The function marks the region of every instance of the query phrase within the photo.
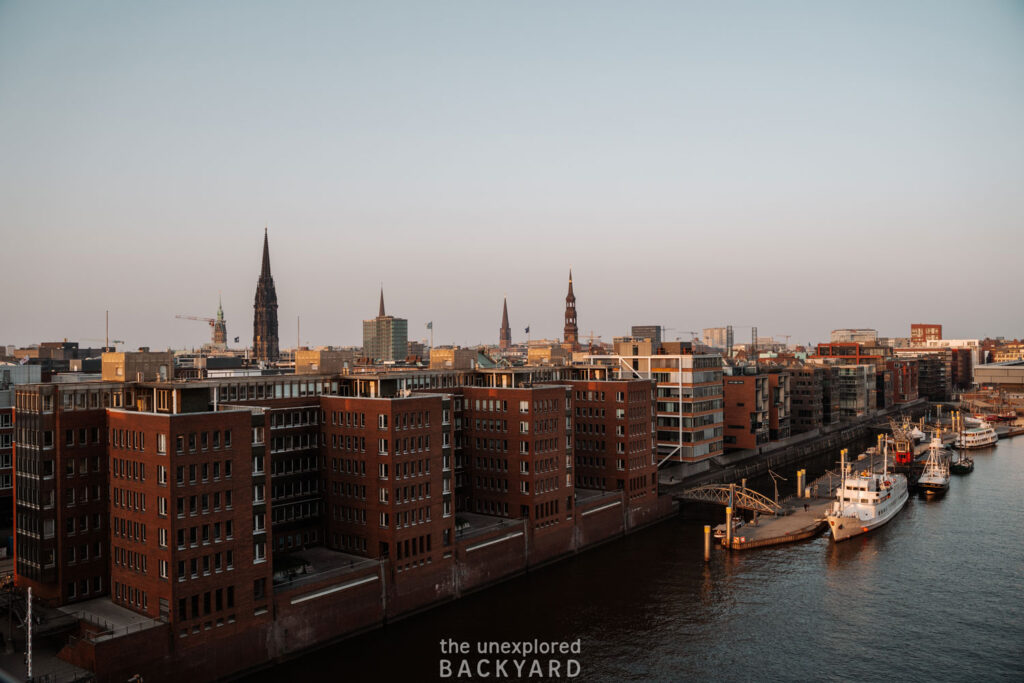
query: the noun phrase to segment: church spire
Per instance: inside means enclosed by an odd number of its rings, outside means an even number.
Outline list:
[[[576,304],[576,298],[574,294],[573,287],[572,272],[570,267],[568,291],[566,298],[564,337],[564,343],[572,345],[573,349],[578,349],[578,334]]]
[[[254,317],[253,348],[255,359],[262,361],[276,361],[280,358],[278,333],[277,300],[275,285],[271,274],[267,228],[265,228],[261,271],[257,286],[254,303]]]
[[[381,285],[380,293],[379,308],[378,317],[385,317],[385,307],[383,293],[383,289]]]
[[[505,297],[503,304],[502,322],[499,332],[499,348],[503,350],[511,346],[511,330],[509,322],[507,307],[507,297]]]
[[[265,232],[263,250],[261,274],[261,279],[265,277],[270,277],[271,273],[267,227],[265,227]]]

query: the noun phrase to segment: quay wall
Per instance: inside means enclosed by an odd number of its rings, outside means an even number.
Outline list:
[[[64,659],[95,672],[98,683],[118,682],[138,673],[149,683],[238,677],[412,615],[606,542],[671,516],[678,506],[668,497],[651,495],[641,500],[629,500],[627,492],[607,492],[578,505],[571,519],[544,528],[530,529],[527,520],[508,520],[494,528],[456,540],[449,555],[424,566],[398,573],[390,560],[374,561],[340,569],[276,589],[272,600],[273,619],[261,621],[250,629],[186,647],[177,641],[167,625],[93,644],[86,638],[74,639],[59,655]]]
[[[745,478],[748,486],[770,497],[774,495],[775,481],[768,470],[787,479],[778,481],[780,499],[795,494],[796,472],[800,469],[807,469],[807,481],[811,481],[828,469],[838,467],[839,453],[845,447],[855,455],[876,444],[878,433],[889,432],[887,424],[883,430],[879,425],[885,422],[888,416],[901,412],[915,418],[925,413],[928,403],[921,401],[909,406],[902,406],[883,414],[867,417],[854,424],[840,425],[825,433],[802,439],[796,443],[754,454],[727,467],[713,469],[663,488],[662,492],[672,494],[700,485],[740,483]],[[723,515],[721,506],[698,503],[686,503],[681,507],[685,515],[697,518],[719,517]]]

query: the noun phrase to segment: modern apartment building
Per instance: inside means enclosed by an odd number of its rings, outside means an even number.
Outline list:
[[[791,401],[792,433],[796,434],[831,425],[838,421],[838,383],[837,372],[834,366],[808,364],[792,369],[792,396]]]
[[[705,346],[717,349],[726,350],[731,344],[729,337],[729,327],[715,327],[713,328],[704,328],[702,331],[702,340]]]
[[[14,475],[13,464],[14,446],[15,388],[20,385],[40,382],[43,368],[39,365],[0,363],[0,525],[10,524],[13,520],[13,481]]]
[[[641,340],[616,342],[614,355],[587,357],[591,365],[608,365],[616,378],[653,380],[657,387],[655,440],[659,461],[698,462],[722,453],[724,448],[723,437],[724,411],[722,373],[722,356],[715,354],[692,354],[692,344],[685,342],[664,342],[657,346]]]
[[[868,345],[872,345],[876,344],[878,337],[877,330],[868,328],[848,328],[846,329],[837,329],[831,331],[830,340],[832,344],[841,343],[858,343]]]
[[[107,410],[134,404],[137,396],[122,383],[90,382],[24,385],[15,389],[15,444],[14,455],[15,537],[16,571],[19,586],[31,586],[39,599],[51,605],[65,604],[107,594],[109,587],[110,493]]]
[[[838,400],[839,416],[841,420],[860,417],[876,410],[876,375],[872,365],[860,364],[856,365],[848,364],[835,365],[838,390]]]
[[[388,361],[405,360],[408,354],[408,320],[386,315],[383,294],[381,289],[378,317],[363,321],[363,355],[373,361]]]
[[[787,369],[773,367],[767,369],[769,384],[769,439],[775,441],[788,438],[792,434],[791,413],[792,373]]]

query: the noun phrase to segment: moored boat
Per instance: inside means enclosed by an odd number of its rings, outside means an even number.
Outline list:
[[[940,495],[948,491],[950,480],[950,468],[940,438],[936,436],[931,441],[929,447],[929,454],[923,470],[916,485],[928,495]]]
[[[950,465],[950,472],[953,474],[968,474],[974,470],[974,461],[967,453],[962,451],[956,453]]]
[[[728,528],[725,522],[714,527],[713,532],[714,538],[721,539],[726,537],[727,529]],[[739,529],[744,526],[745,522],[743,518],[737,515],[732,518],[733,536],[735,537]]]
[[[960,417],[958,421],[954,414],[954,426],[959,428],[954,443],[957,449],[973,449],[986,447],[995,444],[999,438],[995,429],[987,422],[983,420],[973,420],[967,417]],[[970,427],[964,425],[972,423],[977,423]]]
[[[888,472],[887,461],[883,465],[882,472],[867,471],[854,475],[846,463],[846,449],[842,451],[840,484],[836,491],[836,498],[826,516],[833,540],[839,542],[882,526],[889,521],[903,508],[908,498],[907,478],[903,474]]]

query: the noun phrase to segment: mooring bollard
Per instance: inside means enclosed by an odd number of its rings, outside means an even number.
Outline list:
[[[710,560],[711,550],[711,525],[704,525],[704,559],[706,563]]]

